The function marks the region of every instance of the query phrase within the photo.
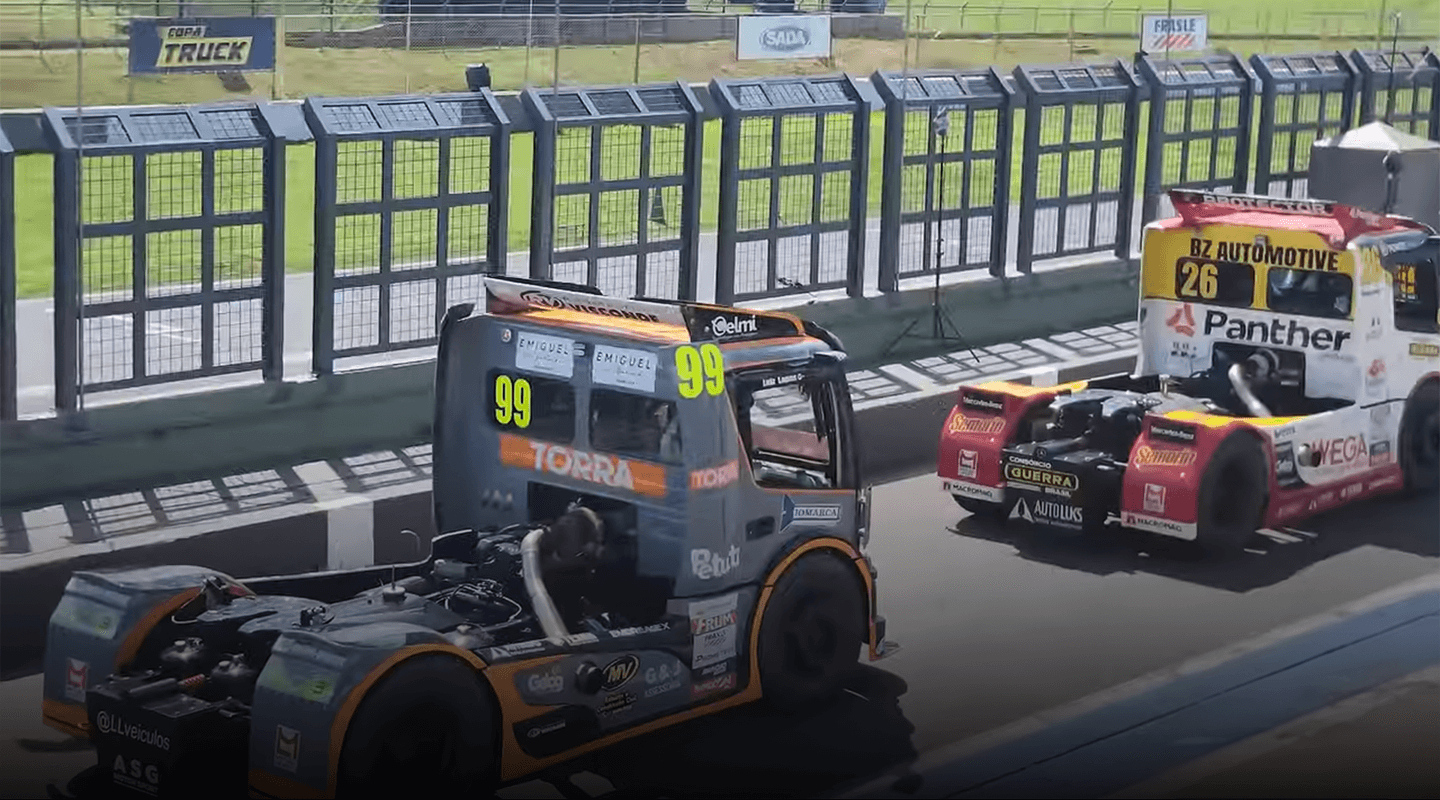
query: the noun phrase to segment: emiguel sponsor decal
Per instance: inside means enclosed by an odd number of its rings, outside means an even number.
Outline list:
[[[1342,350],[1344,342],[1351,337],[1351,331],[1304,324],[1292,319],[1288,321],[1272,318],[1248,318],[1233,312],[1214,309],[1206,309],[1202,333],[1207,336],[1221,336],[1230,341],[1272,345],[1321,351],[1338,352]]]

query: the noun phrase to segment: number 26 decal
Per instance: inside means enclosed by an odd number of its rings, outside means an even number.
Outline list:
[[[531,406],[531,386],[526,378],[512,378],[506,374],[496,375],[494,389],[495,419],[502,425],[508,425],[513,423],[515,427],[523,429],[529,426]]]
[[[721,395],[725,389],[723,355],[719,347],[712,343],[705,343],[697,347],[690,345],[680,346],[675,353],[675,363],[679,384],[678,389],[682,398],[694,399],[705,393],[714,396]]]

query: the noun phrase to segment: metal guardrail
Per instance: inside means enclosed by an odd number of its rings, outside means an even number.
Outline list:
[[[880,292],[896,292],[907,277],[985,268],[996,278],[1028,273],[1038,261],[1086,253],[1130,255],[1137,199],[1147,219],[1164,212],[1156,198],[1176,185],[1246,188],[1252,170],[1260,192],[1304,194],[1310,141],[1375,117],[1440,141],[1440,59],[1422,51],[1336,53],[1183,59],[1019,67],[1009,76],[990,69],[717,80],[705,87],[681,83],[529,91],[518,97],[489,93],[306,100],[303,114],[283,103],[45,110],[25,137],[53,154],[55,406],[61,413],[80,409],[85,394],[248,371],[282,380],[287,145],[314,139],[316,181],[312,373],[327,374],[339,359],[429,346],[440,312],[469,293],[477,275],[507,270],[512,185],[531,184],[528,275],[595,283],[608,293],[695,298],[713,251],[717,301],[738,302],[826,290],[863,295],[867,238],[879,232]],[[13,417],[19,380],[11,377],[18,341],[15,288],[35,281],[33,247],[16,253],[16,242],[35,232],[0,230],[0,410]],[[32,147],[0,136],[0,226],[26,224],[13,174]],[[709,176],[703,132],[719,116],[718,177]],[[1008,226],[1016,224],[1016,265],[1006,264]],[[512,139],[531,157],[529,170],[510,157]],[[883,137],[879,163],[870,159],[875,135]],[[868,217],[871,195],[879,195],[879,219]],[[950,126],[941,137],[935,123],[942,109]]]

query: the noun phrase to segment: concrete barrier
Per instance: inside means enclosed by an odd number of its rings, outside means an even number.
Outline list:
[[[433,399],[433,361],[383,367],[308,380],[244,386],[91,408],[74,417],[22,420],[0,426],[0,503],[8,509],[59,497],[124,492],[216,474],[311,461],[429,441]],[[982,346],[1134,319],[1137,269],[1133,263],[1110,261],[1074,265],[1003,282],[983,276],[945,288],[943,304],[972,345]],[[899,357],[933,355],[937,346],[919,340],[886,354],[886,348],[912,320],[929,312],[931,290],[915,289],[882,296],[820,300],[789,309],[831,329],[843,340],[854,364],[861,368]]]

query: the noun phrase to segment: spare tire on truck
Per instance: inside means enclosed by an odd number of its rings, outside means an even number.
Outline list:
[[[1244,431],[1237,431],[1225,438],[1213,452],[1202,476],[1198,494],[1196,543],[1209,555],[1221,557],[1235,556],[1251,541],[1261,524],[1268,497],[1270,465],[1258,438]]]
[[[781,575],[759,621],[758,666],[763,700],[775,710],[790,711],[837,697],[858,661],[866,637],[867,601],[854,565],[833,552],[817,552],[802,556]]]
[[[1398,446],[1398,458],[1404,478],[1404,489],[1409,495],[1440,490],[1440,382],[1430,381],[1421,386],[1407,402],[1401,421]]]
[[[347,729],[339,763],[337,795],[341,797],[491,797],[498,783],[497,711],[487,687],[474,669],[449,655],[421,655],[400,664],[374,684],[363,697]]]

